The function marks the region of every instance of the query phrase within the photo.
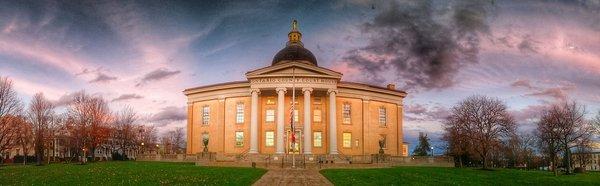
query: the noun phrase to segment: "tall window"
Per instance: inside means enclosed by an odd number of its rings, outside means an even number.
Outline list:
[[[207,106],[204,106],[202,110],[202,124],[204,125],[208,125],[210,120],[210,108],[207,104]]]
[[[384,107],[380,107],[379,110],[379,124],[382,126],[386,126],[387,119],[386,108]]]
[[[244,144],[244,132],[242,131],[236,131],[235,134],[235,145],[238,147],[242,147]]]
[[[314,110],[313,113],[313,122],[321,122],[322,118],[322,115],[321,110]]]
[[[238,103],[236,107],[236,123],[240,124],[243,123],[244,123],[244,104],[242,103]]]
[[[313,146],[316,147],[322,147],[322,132],[314,132],[313,135]]]
[[[271,109],[267,110],[266,111],[266,122],[274,122],[275,120],[275,110]]]
[[[351,142],[352,144],[351,138],[352,140],[351,136],[352,137],[351,133],[347,132],[344,132],[343,135],[343,147],[346,148],[351,148]]]
[[[265,136],[265,146],[270,147],[274,146],[274,131],[266,131]]]
[[[351,122],[351,105],[348,103],[344,103],[343,105],[342,118],[343,116],[342,121],[342,123],[345,124],[350,124]]]

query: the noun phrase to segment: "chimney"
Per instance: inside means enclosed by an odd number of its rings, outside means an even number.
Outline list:
[[[387,89],[392,90],[396,90],[395,85],[396,84],[388,84],[387,87]]]

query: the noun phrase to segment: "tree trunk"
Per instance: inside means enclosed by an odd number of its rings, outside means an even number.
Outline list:
[[[26,149],[26,145],[22,145],[23,149],[23,154],[24,158],[23,161],[23,165],[26,165],[27,162],[28,152]]]
[[[483,169],[487,169],[488,167],[487,162],[487,158],[485,156],[482,158],[483,162]]]
[[[463,160],[462,156],[459,156],[459,167],[462,168],[463,168],[463,163],[462,158]]]
[[[566,168],[566,172],[567,174],[571,174],[572,173],[571,166],[572,168],[571,163],[571,159],[572,159],[571,155],[571,151],[568,147],[568,146],[565,147],[566,153],[566,165],[567,163]]]
[[[90,152],[92,157],[92,161],[91,159],[92,162],[95,161],[95,156],[96,152],[95,154],[96,148],[94,147],[92,147]]]
[[[556,155],[553,155],[552,162],[553,160],[552,165],[552,171],[553,171],[555,176],[558,176],[558,172],[556,162],[558,161]]]

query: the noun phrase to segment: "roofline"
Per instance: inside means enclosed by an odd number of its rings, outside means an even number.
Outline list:
[[[366,86],[371,88],[380,89],[384,90],[391,91],[404,94],[405,97],[408,94],[405,91],[401,90],[397,90],[387,89],[389,88],[374,85],[370,85],[370,84],[354,82],[344,81],[340,81],[338,85],[339,86],[341,84],[349,84],[353,85]]]
[[[208,85],[195,87],[186,89],[182,91],[185,95],[190,95],[188,94],[196,93],[202,90],[198,90],[201,89],[216,90],[225,89],[230,87],[224,87],[220,88],[221,86],[234,85],[239,84],[240,87],[247,86],[249,87],[249,81],[245,80],[246,81],[236,81],[221,83]],[[195,92],[190,92],[193,91]]]
[[[256,69],[249,71],[248,70],[245,74],[246,76],[250,73],[261,70],[275,66],[282,65],[284,65],[292,63],[297,63],[304,64],[312,66],[329,71],[339,74],[341,76],[343,76],[343,73],[339,72],[326,68],[318,66],[319,65],[307,64],[308,63],[301,61],[303,60],[285,60],[288,62],[284,63],[280,63],[273,65],[268,66]]]

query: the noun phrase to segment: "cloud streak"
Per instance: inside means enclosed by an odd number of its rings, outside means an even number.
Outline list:
[[[167,125],[173,122],[183,121],[187,119],[187,114],[185,108],[186,107],[179,107],[169,106],[171,107],[166,107],[162,108],[160,112],[153,114],[150,118],[149,116],[148,121],[154,123],[154,125],[158,127],[162,127]]]
[[[123,94],[118,97],[111,100],[111,102],[123,101],[127,100],[136,99],[142,99],[143,97],[143,96],[135,94]]]
[[[162,80],[176,75],[182,72],[178,70],[169,70],[165,68],[159,68],[144,75],[139,82],[139,83],[136,84],[136,87],[139,87],[144,85],[150,82]]]
[[[104,73],[100,72],[98,72],[95,78],[89,81],[91,83],[107,83],[111,81],[117,80],[117,77],[108,75]]]

